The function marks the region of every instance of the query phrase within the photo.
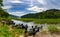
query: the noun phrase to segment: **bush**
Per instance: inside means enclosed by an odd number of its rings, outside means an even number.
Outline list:
[[[58,30],[57,26],[51,25],[49,26],[48,27],[48,31],[52,33],[58,33],[59,32],[59,28]]]

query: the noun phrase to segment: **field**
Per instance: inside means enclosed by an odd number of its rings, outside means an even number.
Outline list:
[[[41,24],[47,23],[48,24],[60,24],[60,19],[39,19],[27,18],[20,18],[22,19],[18,19],[18,20],[26,22],[33,22]]]

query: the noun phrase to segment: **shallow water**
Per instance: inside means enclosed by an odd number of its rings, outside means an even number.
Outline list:
[[[28,25],[28,28],[32,28],[32,25],[35,29],[35,26],[40,27],[41,27],[41,25],[46,27],[46,24],[36,24],[33,22],[26,22],[15,20],[11,20],[14,21],[15,25],[23,24],[24,26],[27,25]]]
[[[28,25],[28,27],[35,26],[37,25],[39,27],[42,25],[43,27],[43,29],[47,29],[48,25],[55,25],[60,28],[60,24],[50,24],[44,23],[46,24],[36,24],[33,22],[25,22],[17,20],[11,20],[15,22],[15,25],[23,24],[24,25]]]
[[[26,24],[30,26],[33,25],[35,25],[34,22],[24,22],[16,20],[11,20],[14,21],[15,24],[22,24],[26,25]]]

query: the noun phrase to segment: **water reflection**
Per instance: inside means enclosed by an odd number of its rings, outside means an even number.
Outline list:
[[[23,24],[26,25],[26,23],[29,27],[30,26],[34,25],[34,22],[24,22],[16,20],[11,20],[14,21],[15,25],[19,24]]]

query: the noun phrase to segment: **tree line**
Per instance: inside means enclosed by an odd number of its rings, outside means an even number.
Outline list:
[[[36,18],[41,19],[51,19],[60,18],[60,10],[56,9],[51,9],[41,12],[33,14],[28,14],[20,17],[23,18],[34,18],[38,19]]]

